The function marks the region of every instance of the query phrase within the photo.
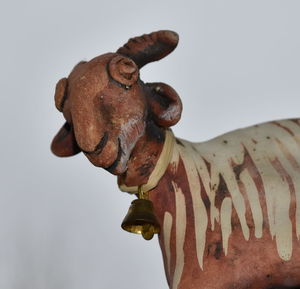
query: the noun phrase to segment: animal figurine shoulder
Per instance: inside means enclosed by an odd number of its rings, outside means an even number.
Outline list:
[[[68,77],[60,80],[57,84],[55,94],[55,104],[58,110],[63,113],[66,122],[52,141],[52,152],[60,157],[72,156],[82,151],[93,165],[103,168],[117,176],[120,190],[138,195],[121,226],[126,230],[142,234],[145,239],[151,239],[154,233],[158,233],[168,284],[172,289],[244,289],[297,288],[300,284],[300,119],[274,121],[234,131],[202,143],[194,143],[175,138],[170,128],[179,121],[182,109],[181,100],[173,88],[163,83],[144,83],[139,76],[139,70],[148,63],[161,59],[174,50],[178,42],[178,35],[171,31],[159,31],[131,39],[115,53],[107,53],[88,61],[77,64]]]

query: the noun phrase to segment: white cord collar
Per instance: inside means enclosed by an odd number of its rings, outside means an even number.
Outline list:
[[[140,187],[143,192],[147,192],[151,190],[156,187],[158,183],[164,174],[170,162],[172,156],[174,144],[175,142],[175,138],[171,130],[166,130],[165,136],[165,140],[164,145],[158,160],[154,169],[150,175],[147,183],[140,186],[127,186],[124,184],[119,184],[119,189],[124,192],[128,192],[129,193],[134,194],[138,193]]]

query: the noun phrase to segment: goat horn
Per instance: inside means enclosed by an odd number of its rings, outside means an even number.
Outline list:
[[[146,64],[155,61],[159,60],[167,55],[173,51],[176,47],[178,43],[179,37],[177,33],[172,31],[165,30],[161,30],[150,34],[146,34],[139,37],[129,39],[127,43],[122,47],[117,50],[117,53],[121,54],[130,58],[136,63],[139,68],[143,67]]]

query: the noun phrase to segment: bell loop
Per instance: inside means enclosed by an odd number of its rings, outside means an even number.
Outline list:
[[[138,186],[138,191],[137,196],[139,199],[143,199],[148,200],[149,198],[149,192],[145,192],[142,187],[142,185]]]

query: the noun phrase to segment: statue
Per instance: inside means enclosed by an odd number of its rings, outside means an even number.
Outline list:
[[[105,169],[118,177],[118,184],[122,191],[136,194],[138,198],[132,202],[130,209],[122,224],[123,229],[140,234],[149,241],[158,232],[169,287],[175,289],[220,289],[237,288],[241,289],[296,288],[300,283],[300,119],[273,121],[234,131],[202,143],[192,143],[175,137],[170,128],[178,122],[181,116],[182,106],[180,98],[173,88],[163,83],[144,83],[139,76],[139,70],[148,63],[159,60],[174,50],[178,42],[178,35],[171,31],[159,31],[131,39],[115,53],[104,54],[89,61],[78,63],[67,78],[61,79],[57,84],[55,94],[55,104],[58,110],[63,113],[66,122],[53,140],[51,148],[54,154],[61,157],[72,156],[82,151],[92,164]]]

